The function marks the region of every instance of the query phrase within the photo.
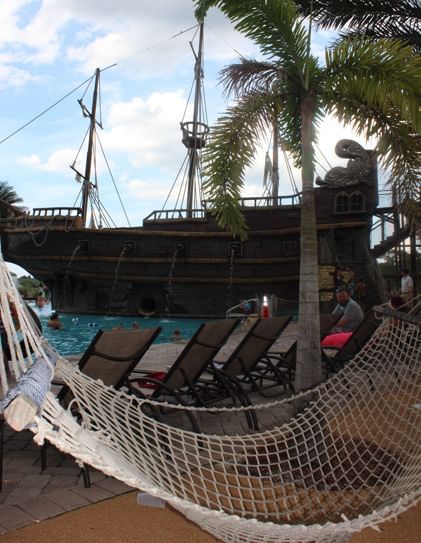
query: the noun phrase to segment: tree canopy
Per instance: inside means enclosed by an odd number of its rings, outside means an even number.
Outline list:
[[[24,208],[16,205],[22,202],[22,198],[18,195],[12,186],[6,181],[0,181],[0,218],[7,218],[14,215],[13,214],[11,205],[18,210],[23,212]]]
[[[312,14],[313,21],[321,28],[339,30],[341,38],[355,37],[359,38],[363,37],[400,39],[413,47],[416,52],[421,53],[421,9],[419,0],[296,0],[298,11],[305,16]]]

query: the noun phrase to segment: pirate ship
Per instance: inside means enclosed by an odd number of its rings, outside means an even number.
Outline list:
[[[240,300],[269,295],[278,302],[278,309],[294,310],[298,294],[300,235],[300,193],[283,196],[278,194],[277,161],[278,143],[274,144],[273,172],[270,192],[263,196],[242,198],[240,202],[248,228],[248,238],[244,241],[235,240],[230,233],[219,228],[201,191],[200,180],[200,160],[209,130],[203,114],[203,25],[200,25],[197,55],[195,52],[194,101],[191,121],[181,122],[182,141],[186,149],[186,164],[181,192],[184,196],[176,207],[154,211],[144,219],[141,226],[123,228],[105,225],[88,216],[88,210],[99,201],[92,169],[95,163],[93,156],[98,125],[96,114],[98,98],[100,70],[96,69],[92,102],[90,110],[80,101],[84,115],[89,118],[88,147],[84,172],[75,171],[82,181],[81,202],[78,207],[35,208],[31,213],[21,214],[3,224],[1,231],[2,249],[5,260],[20,265],[50,289],[53,307],[60,312],[133,315],[161,314],[183,316],[221,316]],[[348,166],[332,168],[315,189],[320,268],[329,270],[338,265],[349,265],[366,276],[365,270],[372,265],[369,248],[372,219],[378,204],[376,160],[374,154],[353,141],[341,140],[336,147],[337,155],[348,159]],[[324,284],[329,292],[332,286]]]

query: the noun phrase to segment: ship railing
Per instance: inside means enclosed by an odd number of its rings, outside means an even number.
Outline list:
[[[54,226],[69,228],[80,228],[83,226],[82,219],[82,209],[78,207],[50,207],[46,208],[34,208],[32,213],[26,214],[16,218],[15,223],[16,228],[36,229]]]
[[[301,201],[301,194],[294,194],[292,195],[282,195],[275,197],[267,197],[263,196],[259,197],[241,197],[239,200],[240,207],[249,209],[250,208],[262,208],[285,207],[296,207],[300,205]],[[212,209],[212,200],[208,200],[202,202],[204,209]]]
[[[171,210],[156,210],[151,213],[145,218],[144,217],[143,223],[160,222],[176,221],[197,220],[204,220],[205,216],[205,209],[173,209]]]
[[[145,223],[172,221],[199,220],[204,220],[206,214],[212,207],[212,200],[203,200],[201,209],[180,209],[156,210],[149,214],[143,221]],[[295,194],[293,195],[283,195],[275,197],[243,197],[239,199],[240,206],[247,209],[258,208],[287,207],[292,207],[299,206],[301,201],[301,194]]]
[[[49,217],[54,216],[65,217],[69,217],[82,216],[82,209],[79,207],[48,207],[44,208],[34,208],[31,216],[38,217]]]
[[[283,195],[275,197],[244,197],[240,198],[239,202],[241,207],[249,208],[276,207],[288,207],[299,206],[301,202],[301,194],[294,194],[292,195]]]

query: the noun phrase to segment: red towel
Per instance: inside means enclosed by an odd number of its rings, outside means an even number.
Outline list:
[[[338,332],[340,333],[335,333],[327,335],[322,341],[321,344],[322,347],[329,347],[342,348],[346,343],[351,336],[353,332]]]

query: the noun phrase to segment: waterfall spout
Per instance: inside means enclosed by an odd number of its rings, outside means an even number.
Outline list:
[[[80,244],[78,243],[76,247],[74,249],[72,253],[69,261],[65,269],[65,277],[69,272],[71,267],[74,259],[76,255],[80,250]]]
[[[61,298],[60,305],[67,302],[71,303],[72,285],[71,283],[70,272],[73,261],[75,257],[81,248],[79,242],[73,250],[69,260],[64,270],[63,280],[62,285],[61,292],[59,296]]]
[[[115,293],[116,289],[119,279],[119,271],[122,260],[124,256],[128,251],[129,253],[130,247],[126,244],[125,244],[119,256],[116,267],[114,271],[114,278],[112,286],[110,290],[109,297],[109,301],[108,306],[110,311],[110,309],[112,300]]]
[[[165,314],[168,318],[173,301],[172,289],[172,285],[175,268],[177,256],[184,253],[186,249],[184,243],[175,243],[174,247],[172,259],[170,267],[168,281],[166,291]]]

